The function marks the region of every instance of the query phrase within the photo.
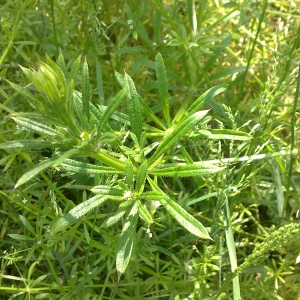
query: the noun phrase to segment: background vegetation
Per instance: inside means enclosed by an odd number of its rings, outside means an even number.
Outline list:
[[[14,1],[5,2],[0,9],[1,120],[0,143],[1,248],[0,299],[281,299],[300,299],[299,252],[300,247],[298,215],[299,211],[299,87],[300,3],[296,1],[164,1],[160,0],[96,1],[89,0],[73,1]],[[130,180],[128,163],[126,176],[116,171],[111,174],[89,174],[69,169],[58,160],[39,172],[27,173],[40,163],[61,157],[63,150],[74,151],[78,139],[86,143],[94,132],[80,112],[90,112],[84,103],[85,94],[102,114],[106,106],[112,107],[109,123],[114,134],[102,133],[98,136],[108,153],[125,154],[134,162],[144,162],[136,150],[143,148],[131,133],[139,135],[139,128],[132,126],[132,113],[119,93],[130,79],[149,110],[143,117],[144,142],[154,147],[171,123],[180,124],[189,108],[206,91],[217,86],[218,93],[206,98],[201,109],[208,110],[207,117],[164,151],[164,162],[173,166],[179,163],[208,162],[224,169],[206,175],[161,177],[153,169],[150,179],[135,179],[140,191],[139,198],[147,209],[143,218],[138,220],[133,231],[135,241],[130,260],[116,267],[116,259],[120,249],[119,239],[128,219],[123,214],[110,226],[102,226],[125,206],[124,195],[117,191],[102,205],[70,222],[60,231],[51,231],[70,210],[93,197],[92,188],[100,185],[124,187]],[[19,121],[27,116],[45,126],[50,122],[52,130],[72,127],[72,122],[63,123],[63,116],[40,104],[48,98],[38,80],[43,75],[42,62],[46,62],[53,74],[66,74],[66,90],[70,92],[73,78],[75,90],[82,92],[74,122],[82,125],[82,135],[73,140],[65,133],[61,139],[50,139],[42,131]],[[144,188],[166,195],[205,226],[213,240],[198,238],[180,225],[172,213],[151,195],[143,194]],[[97,158],[81,154],[73,159],[101,167],[107,165]],[[164,81],[157,69],[162,60],[166,71],[167,91],[159,84]],[[15,142],[25,140],[49,143],[40,148]],[[51,91],[64,80],[63,75],[51,84]],[[46,55],[65,71],[60,73],[53,62]],[[116,139],[123,147],[114,147]],[[164,101],[164,91],[170,107]],[[130,122],[124,121],[128,113]]]

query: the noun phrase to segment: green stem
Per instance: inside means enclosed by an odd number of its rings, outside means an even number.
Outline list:
[[[99,151],[94,154],[94,157],[103,163],[109,166],[118,170],[126,172],[125,171],[125,163],[113,157],[112,156],[101,151]],[[133,167],[133,172],[136,174],[138,170],[137,169],[136,167]]]

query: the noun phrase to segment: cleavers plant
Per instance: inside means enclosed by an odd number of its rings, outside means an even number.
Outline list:
[[[128,74],[115,73],[116,77],[122,88],[107,106],[92,104],[88,65],[85,59],[81,67],[81,57],[66,65],[61,53],[56,64],[48,57],[45,62],[39,62],[38,71],[21,68],[34,84],[34,91],[10,83],[21,95],[27,99],[33,108],[33,112],[20,112],[11,114],[11,118],[20,126],[37,134],[37,139],[12,141],[1,144],[1,149],[39,149],[52,148],[54,154],[23,175],[16,183],[15,189],[26,183],[47,168],[62,169],[70,173],[116,175],[110,184],[101,184],[94,186],[91,190],[95,195],[71,209],[63,216],[52,221],[49,237],[49,241],[59,233],[76,222],[80,222],[81,218],[89,212],[109,200],[119,201],[120,205],[116,212],[102,223],[102,227],[108,227],[125,217],[124,225],[119,240],[116,263],[119,276],[125,272],[132,254],[138,218],[142,219],[148,229],[153,221],[153,214],[155,210],[151,210],[149,203],[159,201],[170,215],[182,226],[197,237],[204,239],[211,239],[206,227],[171,198],[159,184],[163,181],[162,177],[180,177],[201,176],[221,171],[225,168],[217,162],[201,161],[194,161],[185,150],[184,154],[185,160],[179,162],[167,156],[168,150],[177,145],[184,136],[197,135],[206,139],[217,139],[224,134],[229,139],[247,140],[251,137],[243,132],[231,130],[214,133],[200,127],[210,121],[209,110],[201,110],[205,102],[222,93],[227,88],[224,84],[213,87],[203,94],[184,110],[179,110],[175,116],[171,116],[165,66],[162,56],[158,53],[155,59],[156,73],[158,84],[158,95],[162,108],[163,121],[157,117],[137,91],[134,82]],[[77,76],[81,68],[81,92],[75,89]],[[118,110],[126,100],[126,113]]]

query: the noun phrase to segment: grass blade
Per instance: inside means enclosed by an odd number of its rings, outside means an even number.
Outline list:
[[[226,195],[219,195],[222,197],[226,197],[225,202],[225,204],[222,209],[224,217],[224,225],[226,241],[227,246],[230,260],[231,267],[232,273],[237,267],[237,259],[236,250],[233,232],[230,219],[230,210],[227,197]],[[237,276],[233,278],[233,299],[236,300],[240,300],[241,298],[240,289],[239,276]]]

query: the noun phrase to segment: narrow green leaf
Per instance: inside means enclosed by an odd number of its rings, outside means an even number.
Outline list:
[[[88,65],[86,59],[85,60],[83,65],[82,76],[82,95],[83,111],[89,121],[90,117],[89,105],[90,99],[90,91],[89,78],[89,74]]]
[[[119,277],[124,273],[128,265],[132,252],[136,235],[136,228],[138,217],[138,209],[136,201],[128,215],[125,223],[123,227],[119,241],[116,262],[116,266]]]
[[[40,276],[36,279],[31,282],[31,286],[32,288],[34,287],[41,282],[44,282],[45,278],[47,278],[48,275],[44,274],[46,275],[42,275]]]
[[[101,225],[101,227],[106,228],[110,227],[111,226],[120,220],[125,214],[128,210],[128,207],[122,207],[117,210],[117,211],[113,213],[113,215],[104,221]]]
[[[36,102],[36,98],[29,92],[24,88],[14,83],[7,80],[4,81],[8,82],[11,86],[11,87],[22,95],[30,101],[28,101],[30,105],[34,106],[33,104],[37,103]],[[28,72],[30,72],[31,71],[20,66],[23,72],[24,70],[24,69]]]
[[[96,64],[96,72],[97,84],[99,100],[99,104],[101,105],[105,105],[105,101],[104,92],[103,84],[102,71],[102,67],[99,61],[97,59]]]
[[[117,94],[115,98],[110,101],[110,103],[104,112],[101,120],[98,126],[101,128],[107,123],[111,116],[119,105],[123,99],[127,92],[127,88],[125,87]]]
[[[133,172],[133,165],[130,159],[127,159],[127,160],[125,164],[125,171],[126,179],[128,187],[132,192],[133,190],[133,183],[134,179]]]
[[[227,197],[225,194],[225,196],[221,194],[219,197],[225,197],[225,204],[222,209],[223,211],[222,215],[223,215],[224,228],[226,240],[226,243],[230,260],[231,267],[231,271],[234,272],[238,265],[237,259],[236,248],[236,244],[234,238],[234,233],[231,222],[231,213]],[[233,280],[234,300],[239,300],[241,299],[240,288],[239,280],[239,276],[236,276]]]
[[[71,149],[60,156],[51,158],[43,162],[36,167],[31,170],[23,175],[17,182],[14,188],[15,189],[23,184],[27,182],[34,177],[39,173],[45,169],[52,166],[56,166],[63,162],[66,159],[78,153],[80,149]]]
[[[219,94],[226,90],[227,86],[228,85],[222,84],[221,84],[214,87],[213,87],[204,93],[192,103],[192,105],[188,108],[187,112],[188,114],[192,114],[200,110],[203,105],[205,101],[209,101]]]
[[[53,225],[51,229],[51,233],[54,234],[58,233],[58,232],[63,230],[68,226],[69,226],[81,218],[81,217],[102,204],[107,200],[108,196],[98,195],[96,195],[88,200],[81,203],[72,209],[64,216],[57,220]]]
[[[122,87],[125,87],[126,85],[126,83],[125,76],[116,71],[115,72],[115,76],[117,80]]]
[[[185,95],[183,100],[174,118],[173,119],[172,124],[176,124],[181,122],[184,117],[186,117],[186,113],[188,108],[189,108],[191,102],[194,102],[194,97],[195,91],[194,89],[190,89]]]
[[[155,61],[156,69],[156,73],[158,84],[160,97],[162,106],[163,106],[163,113],[168,127],[170,127],[170,120],[169,103],[168,86],[166,76],[166,72],[164,62],[161,54],[160,53],[156,56]]]
[[[15,122],[25,128],[36,132],[42,135],[53,136],[61,136],[61,133],[53,128],[44,124],[40,122],[37,122],[28,118],[21,117],[15,116],[17,117],[12,116],[14,117],[11,117]]]
[[[283,186],[281,178],[281,175],[279,169],[279,167],[276,163],[276,166],[273,170],[275,185],[276,195],[277,200],[278,214],[279,216],[283,216],[285,212],[284,211],[285,199],[284,195]]]
[[[71,67],[70,74],[68,78],[69,80],[73,79],[74,81],[75,82],[76,82],[76,78],[78,74],[80,66],[81,60],[81,54],[76,60],[72,62]]]
[[[224,169],[223,167],[219,167],[212,164],[202,164],[198,163],[196,164],[180,165],[172,167],[163,167],[157,168],[149,172],[150,174],[154,175],[172,177],[187,177],[198,176],[215,173],[220,171]]]
[[[146,103],[143,98],[139,96],[139,100],[141,105],[141,107],[145,116],[150,119],[154,122],[164,130],[166,130],[166,128],[165,126],[149,107]]]
[[[66,78],[67,78],[67,70],[64,58],[62,53],[60,49],[59,55],[56,61],[57,66],[60,68]]]
[[[100,113],[99,109],[94,106],[93,103],[89,102],[89,108],[90,112],[95,119],[99,122],[101,122],[102,118],[102,111],[104,112],[106,108],[106,106]],[[74,102],[80,107],[82,107],[82,95],[80,92],[76,91],[74,91],[73,94]],[[103,124],[105,131],[108,131],[113,132],[113,131],[109,125],[109,124]],[[81,110],[82,110],[82,108],[78,108]]]
[[[125,114],[121,113],[117,111],[115,111],[111,117],[114,121],[115,120],[121,124],[129,125],[130,123],[129,117]],[[159,134],[163,133],[163,131],[153,126],[150,126],[144,123],[143,125],[143,129],[146,131],[150,132],[161,133]],[[99,109],[102,113],[105,111],[106,107],[100,106],[99,105]]]
[[[149,162],[150,167],[161,155],[164,155],[167,150],[172,146],[182,137],[186,134],[190,132],[199,121],[205,117],[208,112],[208,110],[204,110],[206,111],[201,111],[197,112],[190,116],[185,120],[181,123],[175,126],[175,128],[169,128],[166,135],[163,140],[158,147],[156,151],[150,159]]]
[[[84,234],[87,244],[91,244],[90,243],[91,238],[88,230],[87,227],[86,223],[82,224],[84,225]]]
[[[116,170],[115,168],[105,167],[87,163],[84,163],[69,159],[66,159],[61,165],[65,170],[76,173],[81,174],[87,174],[91,175],[96,174],[123,174],[123,171]]]
[[[146,160],[139,166],[136,178],[136,192],[139,194],[143,192],[145,180],[147,175],[148,168],[148,164]]]
[[[148,177],[148,181],[153,189],[154,190],[161,193],[161,197],[159,200],[166,210],[171,214],[173,218],[177,220],[177,222],[191,233],[198,237],[205,239],[211,239],[205,227],[196,219],[185,210],[178,204],[174,201],[172,200],[162,191],[160,189],[157,185],[152,179]]]
[[[58,144],[57,144],[53,142],[36,140],[21,140],[17,141],[11,141],[5,142],[0,144],[0,149],[10,150],[13,149],[40,149],[58,147],[62,145]]]
[[[252,137],[247,134],[247,133],[235,130],[221,129],[213,129],[209,131],[207,130],[201,130],[197,131],[196,135],[198,135],[198,134],[203,137],[210,139],[215,139],[219,140],[220,139],[239,140],[241,141],[250,140]]]
[[[99,186],[94,186],[91,190],[93,193],[97,194],[113,196],[121,196],[123,195],[123,191],[119,189],[114,188],[109,186],[103,185],[97,185]]]
[[[147,223],[147,226],[150,226],[153,222],[152,216],[151,215],[147,208],[142,204],[140,200],[138,200],[137,203],[138,205],[138,209],[139,215],[141,218],[142,219]]]
[[[246,70],[246,66],[238,66],[236,67],[228,68],[219,72],[216,72],[211,76],[208,78],[212,81],[215,81],[221,78],[225,77],[229,75],[232,76],[234,74],[244,72]],[[223,79],[224,81],[226,80],[224,79]]]
[[[26,229],[32,234],[33,234],[35,237],[36,233],[34,229],[27,219],[23,216],[21,215],[19,216],[21,221]]]
[[[127,95],[126,99],[129,119],[131,125],[131,129],[133,133],[137,136],[138,139],[140,139],[142,131],[142,119],[139,100],[139,96],[136,90],[136,88],[133,81],[129,75],[125,73],[125,79],[127,87]]]
[[[16,234],[9,234],[7,235],[14,239],[22,241],[34,241],[37,239],[35,238],[29,237],[24,235]]]
[[[82,95],[82,94],[77,91],[74,91],[73,94],[73,105],[75,114],[78,119],[78,123],[79,123],[81,128],[88,128],[88,122],[86,117],[83,111]]]

